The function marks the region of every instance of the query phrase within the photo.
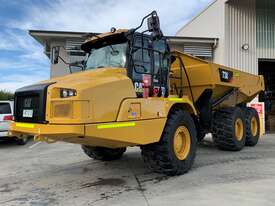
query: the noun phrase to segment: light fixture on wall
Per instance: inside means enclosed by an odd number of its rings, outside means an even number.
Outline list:
[[[242,47],[242,49],[246,51],[249,50],[249,44],[245,43],[247,44],[243,44]]]
[[[116,32],[116,28],[115,27],[111,27],[110,31],[112,32],[110,33],[115,33]]]

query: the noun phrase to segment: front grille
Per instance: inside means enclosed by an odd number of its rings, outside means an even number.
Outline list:
[[[31,96],[18,96],[17,99],[16,117],[20,119],[20,121],[31,121],[35,122],[39,121],[39,110],[41,110],[39,103],[40,96],[38,95],[35,95]],[[24,110],[31,111],[32,111],[32,115],[31,119],[30,117],[27,118],[23,116],[23,114]],[[29,102],[31,103],[28,103]]]
[[[25,122],[42,123],[46,123],[45,112],[46,114],[46,105],[47,89],[50,84],[48,83],[46,84],[34,85],[26,87],[20,89],[15,92],[15,98],[14,115],[15,121],[20,122]]]

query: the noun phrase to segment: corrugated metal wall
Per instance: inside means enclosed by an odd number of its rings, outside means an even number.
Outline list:
[[[275,59],[275,0],[232,0],[226,3],[225,16],[225,41],[226,49],[225,61],[228,66],[238,68],[242,70],[256,74],[258,74],[258,59]],[[242,49],[242,45],[248,44],[250,49],[246,51]]]
[[[257,0],[256,6],[257,20],[257,48],[258,58],[265,59],[275,59],[275,1],[273,0]]]
[[[256,13],[255,0],[232,0],[227,3],[226,2],[225,17],[225,59],[226,65],[231,67],[238,68],[244,71],[256,74],[258,72],[258,68],[256,46]],[[247,50],[242,49],[243,44],[249,44],[249,49]]]

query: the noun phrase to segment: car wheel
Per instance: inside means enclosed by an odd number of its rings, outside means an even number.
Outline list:
[[[17,140],[17,144],[20,145],[26,145],[29,139],[28,136],[25,136],[19,139],[18,137]]]

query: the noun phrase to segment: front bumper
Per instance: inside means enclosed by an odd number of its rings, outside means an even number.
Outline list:
[[[75,137],[84,136],[84,125],[61,125],[41,124],[25,123],[17,122],[13,122],[11,125],[10,133],[15,136],[26,135],[31,135],[37,137],[54,139],[59,140],[67,138]]]
[[[159,119],[154,119],[131,122],[118,122],[98,124],[65,125],[53,124],[33,124],[27,123],[13,122],[11,126],[11,134],[15,136],[28,135],[33,135],[35,139],[41,141],[45,140],[46,142],[61,141],[72,143],[85,145],[107,147],[111,148],[115,148],[139,145],[144,145],[152,143],[159,141],[166,122],[166,118],[161,118]]]

